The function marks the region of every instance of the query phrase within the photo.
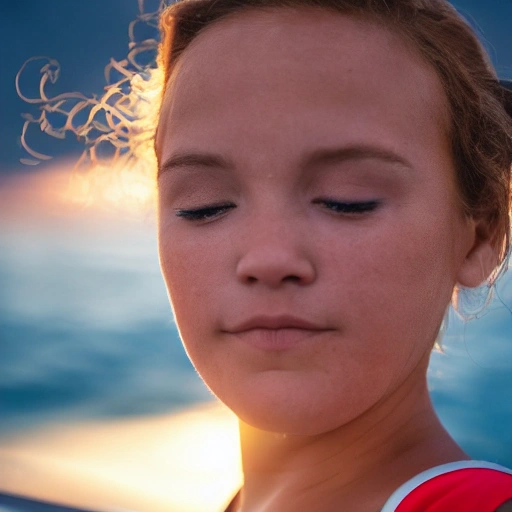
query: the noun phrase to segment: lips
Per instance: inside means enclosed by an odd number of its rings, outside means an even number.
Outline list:
[[[314,331],[326,330],[322,326],[298,317],[288,315],[270,316],[261,315],[253,317],[238,324],[233,328],[228,330],[229,332],[238,333],[255,329],[270,329],[274,330],[283,329],[300,329]]]
[[[237,324],[233,327],[225,331],[240,340],[259,349],[268,350],[285,350],[295,347],[303,342],[310,340],[326,332],[334,330],[321,325],[299,317],[288,315],[271,316],[269,315],[261,315],[252,317]]]

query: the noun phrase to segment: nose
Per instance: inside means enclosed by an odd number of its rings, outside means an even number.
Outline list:
[[[301,242],[296,234],[287,235],[274,229],[266,229],[264,233],[253,233],[247,237],[245,249],[236,266],[237,277],[242,283],[253,285],[259,284],[271,288],[277,288],[287,283],[294,283],[298,285],[309,285],[316,279],[316,269],[311,256],[307,254],[307,248],[303,238]]]

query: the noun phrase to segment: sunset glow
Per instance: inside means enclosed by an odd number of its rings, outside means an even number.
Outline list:
[[[39,217],[81,214],[87,211],[87,216],[128,214],[136,216],[151,210],[154,204],[156,190],[154,173],[147,162],[142,160],[128,168],[123,168],[121,162],[109,167],[98,164],[83,173],[74,168],[74,161],[63,160],[47,165],[46,169],[31,173],[27,172],[14,175],[4,182],[0,188],[1,203],[0,208],[3,217],[15,217],[19,219],[37,212]]]
[[[104,510],[122,507],[131,510],[143,512],[195,512],[220,510],[241,485],[241,474],[238,444],[237,424],[234,416],[222,406],[209,404],[190,409],[180,414],[98,423],[89,423],[73,426],[48,428],[43,431],[4,439],[0,444],[0,489],[41,499]]]

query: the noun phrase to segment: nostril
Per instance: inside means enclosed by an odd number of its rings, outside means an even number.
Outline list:
[[[296,275],[290,275],[283,277],[280,282],[299,283],[299,285],[302,281],[301,277],[300,277]],[[246,282],[250,284],[258,282],[259,280],[261,280],[256,277],[252,276],[247,276],[246,278]]]
[[[283,281],[288,282],[297,283],[301,281],[301,279],[299,276],[293,275],[289,275],[284,278]]]

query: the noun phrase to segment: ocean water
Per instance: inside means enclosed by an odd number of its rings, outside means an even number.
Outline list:
[[[140,222],[90,225],[72,222],[67,226],[40,225],[31,227],[17,223],[2,227],[0,234],[0,435],[48,422],[75,421],[91,418],[106,418],[165,412],[198,402],[210,400],[211,396],[195,373],[183,350],[174,322],[158,266],[154,228],[149,220]]]
[[[7,194],[5,185],[1,193],[0,243],[0,436],[50,423],[75,422],[83,420],[165,413],[212,399],[187,359],[178,337],[159,270],[153,218],[149,212],[136,218],[119,212],[104,214],[85,209],[62,212],[36,200],[22,190]],[[442,421],[458,441],[472,456],[512,466],[512,271],[508,271],[497,284],[497,296],[481,319],[465,323],[452,313],[441,353],[434,353],[429,371],[429,381],[433,399]]]

